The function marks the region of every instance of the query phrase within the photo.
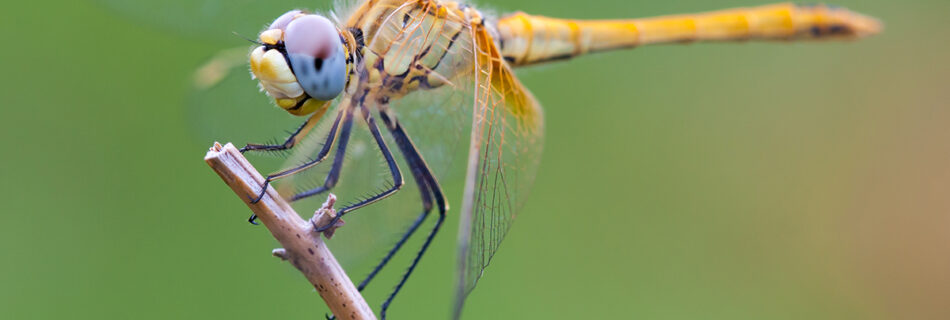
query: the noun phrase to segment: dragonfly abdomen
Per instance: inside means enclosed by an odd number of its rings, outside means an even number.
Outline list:
[[[785,3],[751,8],[740,8],[705,13],[622,20],[582,20],[560,19],[529,15],[519,12],[500,19],[497,24],[503,56],[513,65],[523,65],[569,58],[591,52],[632,47],[647,44],[700,41],[719,41],[752,39],[763,40],[788,40],[818,38],[854,38],[877,33],[881,27],[875,19],[852,12],[847,9],[824,5],[798,5]]]

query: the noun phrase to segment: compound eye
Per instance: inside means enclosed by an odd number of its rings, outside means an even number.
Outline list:
[[[306,15],[292,20],[286,27],[284,41],[291,67],[298,82],[307,94],[314,98],[327,101],[335,98],[344,88],[346,77],[346,60],[344,56],[343,45],[336,27],[327,18],[316,15]]]
[[[278,29],[282,30],[286,29],[287,25],[299,14],[304,13],[300,10],[292,10],[283,14],[273,21],[271,25],[268,28],[268,30],[273,29]]]

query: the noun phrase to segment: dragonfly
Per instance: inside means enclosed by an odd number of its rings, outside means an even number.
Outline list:
[[[198,87],[210,90],[236,65],[235,59],[249,59],[252,77],[277,108],[303,120],[288,136],[274,143],[245,145],[241,152],[292,151],[284,168],[267,176],[261,193],[247,196],[258,201],[268,186],[320,167],[324,178],[312,186],[281,190],[281,194],[295,202],[336,190],[348,180],[374,180],[365,167],[382,166],[387,184],[339,208],[336,219],[343,219],[373,205],[386,206],[386,201],[407,187],[405,175],[414,181],[415,218],[357,288],[362,291],[431,216],[435,217],[413,259],[380,308],[380,318],[386,318],[387,310],[420,262],[449,215],[449,201],[440,184],[452,162],[460,162],[464,170],[457,242],[457,271],[453,318],[459,318],[466,297],[471,293],[508,232],[531,187],[542,153],[544,122],[542,106],[515,75],[514,69],[545,63],[558,62],[593,53],[656,44],[714,41],[768,40],[772,41],[857,39],[881,32],[880,21],[837,6],[784,4],[638,19],[602,20],[560,19],[518,12],[499,16],[489,15],[466,3],[447,0],[367,0],[339,7],[324,14],[295,9],[280,15],[258,34],[254,47],[224,54],[198,71]],[[455,145],[463,145],[461,161],[451,159]],[[362,158],[371,158],[368,165],[352,165]]]

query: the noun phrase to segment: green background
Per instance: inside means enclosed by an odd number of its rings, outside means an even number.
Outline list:
[[[545,106],[547,123],[545,152],[532,195],[464,311],[467,319],[631,318],[641,319],[950,319],[950,162],[950,44],[949,1],[843,0],[835,3],[881,18],[887,31],[864,41],[844,43],[738,43],[659,46],[596,55],[519,71],[519,76]],[[298,272],[268,255],[276,243],[263,228],[246,225],[247,210],[201,160],[209,142],[193,138],[184,104],[191,72],[219,50],[247,44],[217,29],[253,32],[290,7],[264,1],[192,9],[196,16],[163,22],[170,14],[143,2],[116,6],[86,1],[8,1],[0,6],[0,20],[6,45],[0,52],[0,135],[4,143],[0,173],[0,319],[217,319],[321,319],[326,308]],[[451,214],[446,229],[388,313],[394,318],[441,319],[449,315],[457,218]],[[478,2],[499,12],[516,10],[557,17],[618,18],[692,12],[765,3],[750,1],[495,1]],[[366,293],[376,310],[407,261],[403,259]],[[238,12],[240,25],[196,18],[200,12]],[[327,9],[330,1],[315,1],[310,8]],[[130,12],[152,12],[144,18]]]

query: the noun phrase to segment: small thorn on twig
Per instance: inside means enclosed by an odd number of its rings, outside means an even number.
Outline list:
[[[277,248],[272,250],[272,255],[279,258],[284,261],[287,261],[289,258],[287,252],[284,248]]]
[[[333,223],[333,226],[321,232],[327,239],[331,239],[336,229],[344,225],[344,221],[341,219],[336,219],[336,211],[333,207],[337,199],[335,195],[331,193],[328,196],[326,202],[322,205],[320,209],[316,210],[310,221],[314,230],[318,229],[328,224]]]

